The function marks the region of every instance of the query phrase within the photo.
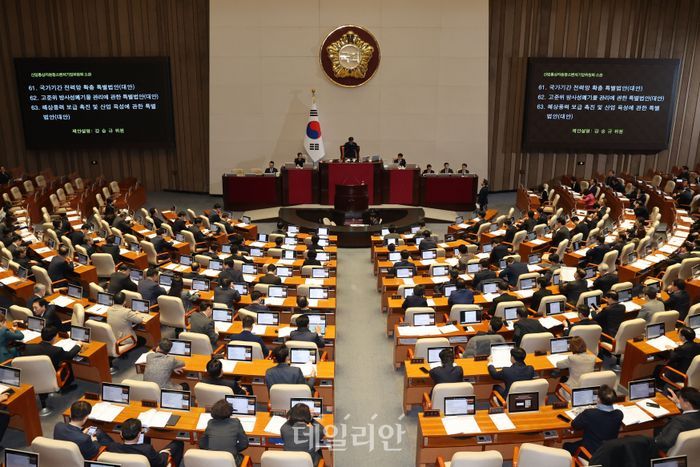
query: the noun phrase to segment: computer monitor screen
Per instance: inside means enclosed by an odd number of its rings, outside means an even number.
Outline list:
[[[554,301],[553,302],[549,302],[545,305],[547,315],[555,315],[559,314],[564,313],[565,309],[565,301]]]
[[[499,229],[499,227],[496,223],[490,225],[490,231],[493,232]]]
[[[499,270],[500,269],[505,269],[507,267],[507,263],[505,259],[501,259],[498,263]]]
[[[294,397],[290,399],[290,409],[298,404],[302,404],[307,405],[309,409],[312,417],[317,418],[322,415],[322,408],[323,406],[321,398],[294,398]]]
[[[451,349],[451,347],[447,346],[442,346],[438,347],[432,347],[428,348],[427,355],[427,359],[428,363],[437,363],[441,361],[439,356],[442,351],[446,349]]]
[[[634,252],[633,252],[627,255],[626,263],[627,262],[628,264],[635,263],[633,262],[637,261],[637,254]]]
[[[665,325],[662,321],[662,323],[650,324],[646,325],[646,339],[653,339],[657,337],[661,336],[665,334]]]
[[[414,288],[412,287],[404,287],[402,290],[402,294],[404,299],[405,298],[413,295],[414,291]]]
[[[297,243],[297,241],[295,237],[285,237],[284,240],[284,244],[290,246],[296,245]]]
[[[530,254],[528,257],[528,264],[533,265],[540,263],[541,259],[541,255],[538,253],[534,253],[536,254]]]
[[[319,278],[323,279],[328,278],[330,277],[330,273],[329,269],[316,267],[311,269],[311,277],[314,278]]]
[[[424,260],[431,260],[437,258],[437,254],[436,250],[428,250],[421,252],[421,258]]]
[[[462,216],[456,216],[455,220],[455,224],[462,224],[464,221],[464,217]]]
[[[509,307],[503,309],[504,317],[506,321],[516,320],[517,319],[517,315],[518,307]]]
[[[294,235],[299,233],[299,227],[294,225],[289,225],[287,228],[287,233],[291,235]]]
[[[130,389],[128,385],[124,385],[111,383],[102,383],[102,388],[101,395],[102,401],[114,403],[125,404],[129,404],[129,393]]]
[[[586,304],[589,308],[594,307],[598,307],[599,305],[599,295],[594,295],[596,296],[590,296],[585,299],[586,303]]]
[[[71,326],[70,335],[71,339],[83,342],[90,342],[90,338],[91,332],[90,328],[73,325]]]
[[[83,467],[121,467],[121,464],[117,464],[98,461],[86,460]]]
[[[212,312],[212,317],[213,321],[218,322],[224,322],[228,323],[232,322],[233,317],[233,313],[231,310],[224,308],[214,308]]]
[[[316,350],[312,349],[296,348],[292,348],[290,351],[290,362],[294,364],[305,364],[309,363],[316,364]]]
[[[253,264],[243,264],[241,270],[242,270],[242,274],[253,275],[257,274],[257,270],[255,265]]]
[[[596,274],[596,268],[594,267],[586,267],[585,270],[585,279],[589,279],[593,278]]]
[[[435,325],[435,313],[416,313],[413,315],[413,319],[412,326],[420,326]]]
[[[571,337],[562,337],[560,338],[554,338],[550,339],[550,353],[555,354],[569,352],[570,350],[570,343]]]
[[[233,415],[256,415],[256,396],[234,395],[226,395],[225,400],[232,406]]]
[[[129,274],[130,280],[138,284],[139,281],[143,279],[143,271],[132,269],[131,269]]]
[[[686,454],[681,456],[678,456],[662,458],[652,459],[651,462],[651,467],[687,467],[687,458]]]
[[[222,253],[227,254],[231,254],[231,245],[229,244],[224,244],[226,245],[222,245],[221,249]]]
[[[308,290],[310,299],[328,299],[329,292],[327,288],[319,287],[310,287]]]
[[[529,232],[526,237],[526,240],[529,241],[535,240],[537,238],[537,234],[534,232]]]
[[[259,233],[257,236],[257,241],[264,242],[268,242],[268,234],[263,233]]]
[[[492,251],[493,247],[493,245],[489,243],[487,244],[483,244],[482,247],[482,252],[485,253],[489,253]]]
[[[443,290],[443,292],[444,296],[449,298],[453,291],[454,292],[456,289],[456,285],[446,285]]]
[[[490,354],[495,361],[498,357],[498,354],[506,354],[510,359],[510,353],[511,349],[515,348],[515,343],[512,342],[508,343],[499,343],[490,345]]]
[[[396,245],[397,243],[397,239],[395,238],[386,238],[385,241],[386,244],[389,245]]]
[[[27,279],[28,275],[28,269],[22,266],[20,266],[17,268],[16,275],[19,279],[23,280]]]
[[[165,389],[161,389],[160,404],[162,409],[190,411],[191,397],[190,391],[186,391]]]
[[[628,394],[629,400],[636,400],[648,398],[651,398],[655,396],[655,379],[644,379],[642,380],[631,381],[629,384],[629,389]]]
[[[39,467],[39,454],[37,453],[6,448],[4,452],[4,467]]]
[[[249,216],[242,216],[241,219],[241,223],[246,224],[251,224],[251,217]]]
[[[169,352],[170,355],[187,356],[191,356],[191,348],[192,342],[187,340],[171,339],[172,347]]]
[[[131,310],[143,313],[148,313],[150,310],[150,301],[146,300],[138,299],[132,299],[131,304]]]
[[[700,278],[700,264],[697,264],[691,268],[691,274],[694,280]]]
[[[381,236],[385,236],[390,234],[390,230],[388,228],[384,228],[382,229],[381,230]]]
[[[401,260],[401,252],[393,251],[395,252],[389,252],[388,255],[388,260],[392,262],[396,262]]]
[[[227,360],[244,361],[253,361],[253,350],[252,346],[248,345],[228,344],[226,350]]]
[[[328,236],[329,232],[329,229],[326,227],[319,227],[317,231],[317,234],[320,236]]]
[[[482,282],[481,286],[484,294],[489,293],[497,293],[498,291],[498,282]]]
[[[102,292],[98,292],[97,297],[97,303],[100,305],[107,306],[111,306],[115,303],[114,302],[113,294],[109,293]]]
[[[259,248],[250,248],[249,252],[250,256],[255,257],[262,257],[263,255],[263,250]]]
[[[283,259],[288,260],[294,260],[296,257],[296,252],[293,250],[283,250],[282,255]]]
[[[249,286],[245,283],[236,283],[232,284],[232,287],[242,295],[248,295],[249,291]]]
[[[475,396],[449,396],[444,398],[444,416],[456,416],[473,415],[476,413]]]
[[[21,369],[7,366],[0,366],[0,383],[7,385],[18,387],[20,386],[21,376]]]
[[[45,319],[43,318],[33,316],[29,316],[28,318],[27,316],[27,327],[28,329],[36,332],[40,332],[43,328],[45,323]]]
[[[449,266],[445,266],[439,265],[441,266],[433,266],[432,271],[432,276],[435,277],[443,277],[448,275],[449,271]]]
[[[170,287],[172,283],[173,276],[168,274],[161,274],[159,277],[159,285],[163,286],[164,287]]]
[[[414,272],[413,268],[396,268],[396,277],[399,278],[412,278]]]
[[[536,392],[528,392],[526,393],[516,393],[508,395],[508,412],[512,413],[538,411],[539,409],[539,394]]]
[[[71,298],[80,299],[82,298],[82,287],[78,285],[70,284],[69,283],[68,288],[67,295],[71,297]]]
[[[51,249],[55,249],[56,243],[53,239],[49,238],[46,241],[47,246]],[[115,237],[115,244],[119,245],[120,243],[117,243],[117,239],[121,242],[121,238],[119,237]]]
[[[279,324],[279,313],[275,312],[257,312],[257,324],[264,325],[270,325],[275,326]]]
[[[467,265],[466,272],[470,274],[474,274],[478,272],[480,269],[480,265],[477,263],[468,263]]]
[[[526,278],[524,279],[520,279],[520,290],[529,290],[534,288],[535,282],[535,278]]]
[[[140,246],[138,243],[134,243],[132,242],[128,244],[129,248],[130,251],[135,252],[140,252]]]
[[[209,262],[208,269],[216,271],[220,271],[223,269],[223,265],[221,261],[212,259]]]
[[[280,266],[276,268],[276,273],[278,277],[291,277],[293,274],[293,269],[289,267],[284,266]]]
[[[628,289],[620,290],[616,293],[618,293],[618,301],[621,303],[629,301],[632,299],[632,289],[630,288]]]
[[[420,226],[412,226],[410,229],[410,230],[412,234],[416,234],[420,229]]]
[[[560,285],[561,279],[560,273],[556,273],[552,275],[552,284],[555,285]]]
[[[688,324],[690,328],[695,329],[700,328],[700,313],[696,314],[695,314],[688,316]]]
[[[208,279],[193,279],[192,282],[192,290],[199,291],[208,291],[210,286],[210,283]]]
[[[175,236],[176,241],[180,243],[185,243],[185,238],[183,234],[179,233],[178,232]],[[116,242],[119,238],[118,236],[116,239],[115,237],[115,244],[120,244]]]
[[[76,253],[76,258],[78,263],[82,265],[88,265],[89,261],[89,259],[87,255],[80,253]]]
[[[461,310],[460,313],[460,324],[476,324],[481,322],[481,310]]]
[[[283,286],[272,286],[272,285],[268,287],[268,297],[273,298],[286,298],[287,296],[287,288]]]
[[[588,406],[597,404],[597,399],[598,387],[586,387],[584,388],[576,388],[572,389],[572,407]]]
[[[416,246],[420,246],[420,244],[423,240],[423,237],[419,237],[415,239],[416,245]]]
[[[321,328],[321,334],[325,334],[326,322],[326,315],[318,313],[309,313],[305,315],[309,318],[309,328],[314,330],[317,326]]]

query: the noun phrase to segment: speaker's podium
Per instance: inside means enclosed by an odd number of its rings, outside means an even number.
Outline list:
[[[369,199],[368,186],[364,184],[354,185],[350,185],[338,184],[335,189],[334,206],[335,211],[338,213],[338,217],[343,217],[345,221],[363,219],[363,213],[369,208]]]
[[[342,185],[351,186],[365,185],[369,205],[377,204],[381,204],[381,174],[383,167],[380,157],[374,157],[367,162],[366,158],[361,158],[362,162],[322,161],[319,164],[320,194],[320,203],[327,205],[335,205],[337,187]]]

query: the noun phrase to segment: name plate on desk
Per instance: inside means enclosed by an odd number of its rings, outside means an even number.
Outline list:
[[[422,358],[415,358],[411,359],[410,363],[415,364],[422,364],[424,363],[424,359]]]

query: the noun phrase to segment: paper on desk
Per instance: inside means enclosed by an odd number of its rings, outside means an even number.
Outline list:
[[[73,303],[74,299],[68,296],[60,295],[50,302],[56,306],[63,307],[67,307]]]
[[[78,341],[73,340],[68,338],[59,341],[54,344],[53,345],[62,349],[67,352],[71,350],[77,345],[78,345]]]
[[[402,280],[404,285],[414,286],[415,284],[413,278],[403,278]]]
[[[164,269],[171,270],[172,270],[176,269],[179,265],[175,263],[170,263],[161,267]]]
[[[291,332],[297,329],[298,328],[290,326],[286,326],[284,327],[280,327],[278,331],[278,337],[281,338],[285,338],[290,336]]]
[[[512,430],[516,428],[512,421],[506,413],[501,413],[499,414],[490,414],[489,416],[492,421],[496,427],[498,431],[507,430]]]
[[[251,332],[256,335],[264,335],[266,332],[267,326],[265,325],[254,324],[252,328]]]
[[[561,322],[555,318],[550,316],[546,316],[548,317],[539,318],[539,321],[545,328],[550,329],[554,327],[562,325],[562,322]]]
[[[23,335],[22,343],[26,343],[38,337],[40,337],[41,334],[38,332],[26,329],[21,330],[21,331]]]
[[[461,224],[457,224],[457,228],[458,227],[461,229],[466,229],[470,226],[468,224],[464,223],[459,223]]]
[[[497,236],[501,236],[505,235],[506,231],[503,229],[500,229],[490,232],[492,235]]]
[[[517,290],[516,293],[520,298],[524,298],[523,299],[532,297],[534,293],[534,290],[530,289],[526,290]]]
[[[269,298],[265,298],[265,304],[267,305],[278,306],[282,306],[284,303],[285,299],[281,297],[267,297]]]
[[[541,245],[545,243],[547,241],[537,238],[532,240],[529,242],[535,245]]]
[[[249,415],[237,415],[230,418],[236,418],[240,421],[243,428],[246,433],[253,431],[256,423],[256,417]]]
[[[428,260],[421,260],[420,263],[425,266],[430,266],[438,263],[437,262],[435,259],[430,259]]]
[[[205,269],[202,273],[204,276],[211,277],[218,277],[220,271],[209,269]]]
[[[644,399],[636,401],[635,404],[646,412],[653,416],[654,418],[658,418],[666,415],[670,413],[668,410],[660,406],[658,408],[645,405],[648,403],[657,403],[653,399],[647,398],[649,399]]]
[[[99,402],[92,406],[91,412],[89,416],[90,419],[108,422],[112,422],[123,410],[125,407],[123,406],[115,405],[108,402]]]
[[[308,306],[312,308],[317,307],[318,307],[319,303],[319,299],[308,299]]]
[[[623,420],[623,424],[626,426],[647,422],[653,421],[652,417],[635,405],[625,406],[615,404],[614,408],[622,411],[624,416]]]
[[[42,254],[47,253],[51,251],[51,248],[47,247],[43,247],[35,249],[35,252],[38,254]]]
[[[528,265],[528,268],[529,272],[537,272],[542,270],[544,269],[540,266],[535,264],[536,265]]]
[[[121,254],[119,255],[124,255],[129,252],[129,250],[124,248],[120,248],[119,253]]]
[[[442,334],[457,332],[460,330],[453,324],[449,324],[438,328]]]
[[[678,344],[665,335],[645,341],[650,345],[658,350],[663,351],[669,349],[673,349],[679,346]]]
[[[631,267],[639,269],[644,269],[649,268],[652,264],[652,263],[643,259],[640,259],[628,265]]]
[[[675,253],[678,248],[670,245],[664,245],[659,248],[660,251],[669,255]]]
[[[459,277],[467,281],[472,281],[473,279],[473,275],[465,273],[466,274],[460,274]]]
[[[283,266],[293,266],[295,262],[295,260],[291,259],[282,259],[277,261],[277,264]]]
[[[153,409],[149,410],[138,415],[138,419],[141,421],[143,426],[146,427],[164,428],[169,420],[172,414],[170,412],[160,411]]]
[[[436,284],[448,282],[451,279],[447,276],[441,276],[437,277],[433,277],[431,278],[433,283]]]
[[[149,354],[154,352],[150,351],[149,352],[145,352],[138,357],[134,364],[136,365],[141,364],[146,364],[147,356]]]
[[[627,302],[623,302],[623,304],[627,312],[636,311],[641,309],[641,306],[636,303],[632,301],[625,301]]]
[[[434,307],[435,306],[435,302],[433,298],[429,298],[425,301],[427,301],[427,305],[430,307]]]
[[[256,248],[262,248],[267,244],[264,242],[259,241],[255,241],[251,243],[250,246]]]
[[[557,367],[557,363],[560,361],[566,360],[568,358],[569,354],[563,353],[565,354],[555,354],[547,355],[547,358],[554,367]]]
[[[20,281],[20,279],[18,277],[14,276],[8,276],[8,277],[1,279],[0,278],[0,283],[1,283],[6,286]]]
[[[575,280],[575,279],[574,275],[576,271],[576,267],[568,267],[564,266],[560,268],[560,278],[561,282],[571,282]]]
[[[459,259],[455,257],[452,257],[444,259],[444,262],[453,267],[457,266]]]
[[[683,237],[677,236],[675,236],[668,240],[668,244],[671,245],[679,247],[683,244],[685,239]]]
[[[644,258],[646,260],[652,263],[657,264],[667,259],[665,256],[658,254],[652,254],[654,255],[649,255]]]
[[[303,376],[307,378],[312,376],[316,374],[317,368],[315,364],[309,363],[304,363],[302,364],[293,364],[290,366],[294,366],[298,368],[302,371]]]
[[[480,259],[488,259],[490,256],[490,254],[488,253],[478,253],[474,256]]]
[[[279,435],[281,434],[281,427],[287,422],[286,418],[279,416],[275,415],[270,418],[268,423],[263,430],[266,432],[271,433]]]
[[[211,414],[206,412],[200,414],[199,418],[197,423],[196,430],[200,431],[204,431],[206,428],[208,423],[212,418]]]
[[[585,247],[578,250],[574,252],[577,254],[583,256],[587,255],[586,254],[590,249],[589,247]]]
[[[86,310],[87,312],[99,315],[103,315],[107,312],[108,308],[108,307],[103,305],[97,304],[91,306]]]
[[[507,351],[500,351],[492,354],[490,359],[490,363],[496,368],[504,368],[512,366],[510,354],[509,350]]]
[[[442,417],[442,423],[447,435],[481,433],[481,430],[476,421],[474,415],[465,415],[463,416],[452,416]]]
[[[222,372],[225,374],[233,374],[235,371],[236,366],[238,362],[234,360],[221,359],[220,361],[222,365]]]
[[[564,317],[570,320],[578,317],[578,313],[576,312],[567,312],[563,313],[563,315]]]
[[[230,328],[231,326],[231,322],[215,321],[215,328],[218,333],[223,333],[227,332]]]
[[[324,283],[324,279],[320,278],[309,278],[305,279],[305,284],[310,285],[322,286]]]
[[[242,275],[245,282],[250,283],[254,282],[257,278],[257,275],[248,274],[244,274]]]
[[[497,293],[486,293],[482,295],[484,296],[483,297],[487,302],[491,302],[501,294]]]

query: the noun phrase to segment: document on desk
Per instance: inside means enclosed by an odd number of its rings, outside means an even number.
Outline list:
[[[578,317],[578,313],[576,312],[566,312],[562,314],[562,316],[570,320],[574,319]]]
[[[238,415],[236,416],[232,416],[232,418],[236,418],[240,421],[243,428],[246,433],[253,431],[256,423],[256,417],[249,415]]]
[[[542,270],[544,269],[540,266],[535,264],[536,265],[528,265],[528,268],[529,272],[537,272]]]
[[[97,304],[90,306],[86,311],[93,314],[102,315],[106,314],[108,307],[103,305]]]
[[[47,247],[43,247],[35,249],[35,252],[38,254],[42,254],[47,253],[51,251],[51,248]]]
[[[97,402],[92,408],[89,418],[95,420],[107,422],[111,422],[124,410],[125,406],[116,405],[108,402]]]
[[[455,257],[452,257],[444,259],[444,262],[453,267],[455,267],[458,265],[459,261],[459,259]]]
[[[120,248],[119,253],[121,254],[119,255],[124,255],[130,252],[129,251],[129,250],[124,248]]]
[[[23,335],[22,343],[26,343],[38,337],[40,337],[41,334],[38,332],[26,329],[22,329],[21,331]]]
[[[295,260],[287,259],[282,259],[277,261],[277,265],[286,266],[293,266],[295,262]]]
[[[554,327],[562,325],[562,322],[553,317],[549,316],[545,317],[539,318],[539,321],[545,328],[550,329]]]
[[[533,297],[534,291],[535,290],[529,289],[527,290],[516,290],[515,292],[519,297],[524,299]]]
[[[420,261],[422,265],[427,266],[429,266],[437,264],[437,261],[433,259],[428,259],[430,260],[422,260]]]
[[[312,308],[318,307],[319,303],[319,299],[308,299],[308,306]]]
[[[484,299],[488,302],[491,302],[501,294],[499,293],[484,293],[483,295]]]
[[[575,251],[576,254],[583,256],[587,255],[586,254],[590,249],[589,247],[585,247]]]
[[[674,254],[678,248],[670,245],[664,245],[659,248],[659,251],[671,255],[669,254]]]
[[[14,276],[8,276],[8,277],[1,279],[0,278],[0,283],[6,286],[20,281],[20,279],[18,277]]]
[[[312,376],[316,374],[317,372],[317,368],[315,364],[309,363],[305,363],[301,364],[291,364],[291,366],[294,366],[298,368],[302,371],[303,376],[307,378]]]
[[[146,362],[148,354],[152,353],[154,352],[150,351],[142,354],[138,357],[134,364],[136,365],[141,364],[146,364]]]
[[[324,285],[324,279],[316,278],[309,278],[305,279],[305,284],[309,285],[320,286]]]
[[[254,324],[251,330],[252,333],[256,335],[264,335],[266,332],[267,326],[265,325]]]
[[[466,274],[460,274],[459,277],[467,281],[471,281],[473,280],[473,276],[474,275],[465,273]]]
[[[273,298],[267,297],[269,298],[265,298],[265,304],[267,305],[278,306],[282,306],[284,303],[285,299],[281,297],[271,297]]]
[[[448,416],[442,418],[442,423],[447,435],[481,433],[481,430],[473,415],[466,415],[462,416]]]
[[[654,264],[657,264],[661,262],[666,260],[667,258],[666,256],[658,254],[653,254],[645,257],[644,259]]]
[[[270,418],[268,423],[264,429],[265,432],[272,433],[277,435],[281,435],[281,428],[287,420],[286,418],[279,416],[275,415]]]
[[[215,324],[215,328],[218,333],[223,333],[227,332],[230,328],[232,324],[233,323],[220,321],[215,321],[214,324]]]
[[[251,243],[250,246],[256,248],[262,248],[267,244],[264,242],[259,241],[255,241]]]
[[[59,341],[54,344],[53,345],[62,349],[67,352],[71,350],[77,345],[78,345],[78,341],[73,340],[73,339],[66,338]]]
[[[683,237],[677,236],[675,236],[668,240],[668,244],[671,245],[679,247],[683,244],[685,239]]]
[[[458,332],[459,330],[456,326],[452,324],[447,324],[449,325],[442,326],[438,328],[440,332],[440,333],[444,334]]]
[[[567,359],[569,355],[568,353],[564,353],[562,354],[555,354],[547,355],[547,358],[554,367],[556,367],[558,362],[562,361]]]
[[[248,274],[244,274],[242,275],[245,282],[250,283],[254,282],[257,278],[257,275]]]
[[[432,307],[436,306],[435,305],[435,302],[433,298],[429,298],[425,301],[427,301],[427,306]]]
[[[628,302],[623,302],[623,304],[627,312],[637,311],[641,309],[640,305],[632,301],[626,301]]]
[[[658,350],[663,351],[670,349],[675,349],[678,345],[678,344],[665,335],[663,335],[646,341],[646,343],[650,345]]]
[[[172,414],[173,413],[152,409],[148,410],[148,411],[140,413],[138,417],[144,427],[164,428],[168,422]]]
[[[415,284],[413,279],[411,278],[403,278],[402,280],[404,285],[414,286]]]
[[[433,283],[436,284],[444,283],[449,281],[451,279],[447,276],[441,276],[437,277],[431,277]]]
[[[541,239],[537,238],[532,240],[529,242],[535,245],[541,245],[547,242],[546,241]]]
[[[236,366],[238,362],[234,360],[221,359],[220,361],[222,365],[222,372],[225,374],[233,374],[235,370]]]
[[[653,399],[647,398],[649,399],[644,399],[636,401],[635,404],[649,414],[655,418],[659,418],[669,414],[670,412],[666,409],[660,406],[657,408],[648,406],[647,403],[657,404]]]
[[[220,272],[221,271],[209,269],[205,269],[202,273],[204,276],[213,278],[218,276]]]
[[[67,307],[73,303],[74,299],[68,296],[63,295],[59,295],[59,296],[52,300],[51,303],[57,306],[62,307]]]
[[[280,327],[278,331],[278,337],[281,338],[285,338],[290,336],[291,332],[297,329],[297,327],[290,326],[286,326],[284,327]]]
[[[206,429],[208,423],[212,418],[211,413],[203,412],[205,413],[201,413],[198,419],[196,430],[200,430],[202,431]]]
[[[516,427],[512,421],[506,413],[501,413],[499,414],[490,414],[489,416],[492,421],[496,427],[498,431],[510,430],[514,430]]]
[[[480,259],[487,259],[490,257],[490,253],[485,253],[481,252],[483,253],[478,253],[474,256]]]
[[[637,406],[636,405],[624,406],[615,404],[614,408],[622,411],[624,416],[623,420],[623,424],[626,426],[653,421],[653,418]]]
[[[631,267],[639,269],[645,269],[649,268],[652,264],[651,262],[641,259],[638,260],[628,265]]]
[[[575,280],[575,279],[574,275],[577,269],[578,268],[572,267],[561,267],[560,270],[560,278],[561,282],[571,282]]]
[[[461,229],[465,229],[469,228],[469,224],[463,223],[459,223],[461,224],[457,224],[457,228],[458,227]]]

